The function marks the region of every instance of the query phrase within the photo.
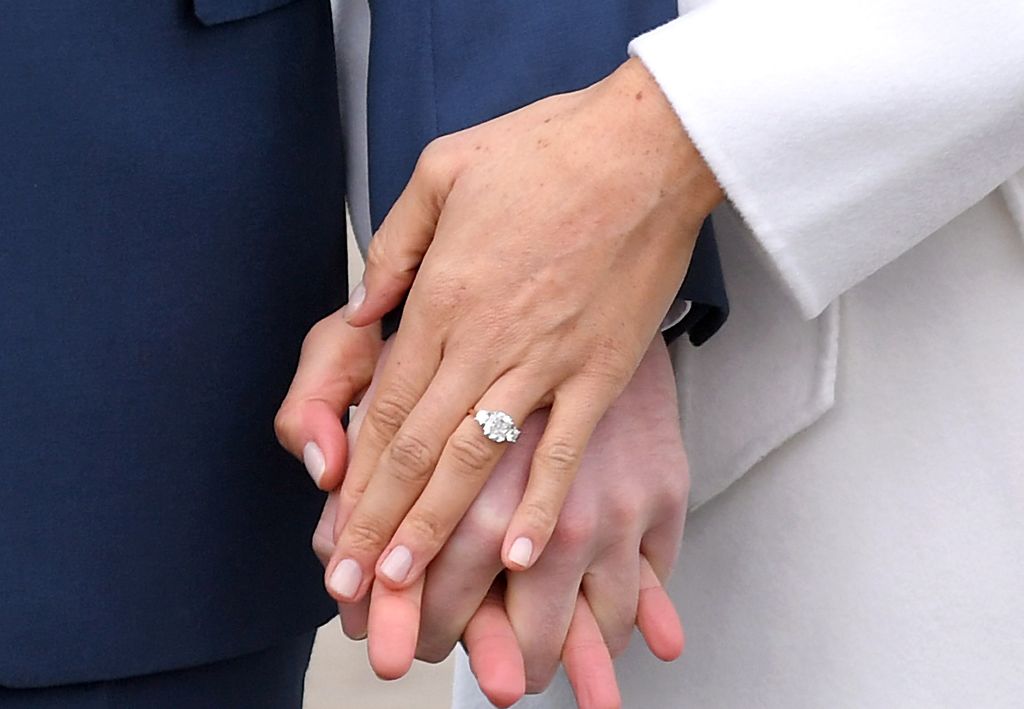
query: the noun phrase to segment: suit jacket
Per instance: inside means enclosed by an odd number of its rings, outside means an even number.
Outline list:
[[[305,330],[345,300],[342,142],[338,115],[330,9],[327,0],[108,0],[10,3],[0,19],[0,598],[0,685],[22,687],[105,679],[189,666],[255,650],[316,627],[335,612],[322,589],[322,572],[308,545],[322,498],[275,441],[271,420],[286,390]]]

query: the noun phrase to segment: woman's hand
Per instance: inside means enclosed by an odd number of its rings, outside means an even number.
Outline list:
[[[502,575],[500,552],[504,532],[526,487],[531,454],[543,431],[545,414],[537,413],[525,423],[521,443],[503,458],[451,538],[420,581],[396,591],[378,583],[360,602],[339,604],[345,633],[354,638],[369,637],[370,663],[383,678],[403,676],[415,656],[430,661],[446,658],[460,637],[468,648],[481,689],[498,705],[510,704],[525,690],[536,692],[547,686],[561,660],[583,707],[614,706],[618,693],[610,658],[625,649],[634,624],[640,628],[655,656],[671,660],[681,651],[682,633],[674,609],[658,578],[666,578],[677,555],[689,482],[677,415],[674,378],[663,341],[657,338],[629,384],[600,423],[567,500],[548,551],[533,569]],[[314,548],[325,565],[332,554],[336,530],[340,530],[356,501],[333,492],[314,536]],[[376,394],[373,384],[352,419],[349,436],[356,437]],[[332,359],[307,352],[299,366],[304,378],[324,379],[311,370]],[[335,341],[327,332],[321,341],[328,347]],[[636,471],[634,477],[623,476],[622,470]],[[493,589],[496,576],[503,592]],[[387,349],[378,366],[386,366]]]
[[[550,538],[594,427],[633,375],[686,273],[699,225],[722,194],[648,72],[632,60],[606,80],[583,91],[549,98],[506,116],[437,141],[426,150],[408,186],[372,242],[364,288],[357,288],[345,316],[357,327],[377,321],[412,285],[401,327],[344,482],[342,496],[357,500],[327,571],[328,587],[337,600],[361,599],[375,574],[394,589],[415,582],[444,544],[484,484],[507,445],[487,439],[472,414],[478,410],[505,411],[519,424],[538,408],[551,407],[551,415],[533,458],[528,487],[501,543],[505,566],[522,570],[535,563]]]

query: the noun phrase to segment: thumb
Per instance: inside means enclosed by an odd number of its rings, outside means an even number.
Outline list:
[[[303,462],[317,486],[324,490],[330,490],[341,484],[347,460],[347,442],[341,419],[351,405],[369,384],[381,346],[379,328],[356,329],[346,325],[339,311],[317,323],[305,338],[296,372],[290,388],[275,418],[275,431],[282,446]]]
[[[454,182],[455,170],[450,138],[440,138],[431,143],[423,152],[408,183],[370,242],[363,281],[355,287],[343,312],[348,323],[355,327],[361,327],[380,320],[384,315],[398,306],[409,289],[431,242],[446,198]]]

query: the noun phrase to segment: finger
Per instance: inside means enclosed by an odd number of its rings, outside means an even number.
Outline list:
[[[363,332],[355,330],[344,322],[338,312],[316,323],[305,338],[295,376],[287,394],[275,418],[275,432],[283,447],[304,462],[309,474],[321,489],[332,489],[341,481],[346,461],[346,440],[340,419],[369,383],[381,347],[379,329]]]
[[[312,547],[319,561],[326,567],[333,552],[334,546],[333,528],[338,510],[339,493],[335,490],[329,494],[312,539]],[[348,638],[355,640],[363,640],[366,636],[369,599],[368,596],[359,602],[350,604],[342,603],[337,604],[343,631]]]
[[[339,494],[335,491],[328,494],[326,502],[312,537],[312,547],[315,554],[322,565],[326,567],[334,550],[333,530],[337,513]]]
[[[644,535],[641,542],[641,551],[659,579],[667,580],[670,576],[678,557],[681,544],[685,519],[685,506],[679,511],[669,516],[667,520],[647,531]]]
[[[613,709],[621,707],[622,702],[615,675],[613,663],[585,594],[579,593],[562,656],[562,661],[580,709]]]
[[[636,624],[653,655],[666,662],[675,660],[682,654],[685,644],[685,637],[682,625],[671,598],[645,557],[641,557],[640,572],[640,588],[639,601],[637,609]]]
[[[508,707],[522,698],[525,692],[525,669],[515,633],[505,611],[500,584],[495,584],[472,617],[465,631],[464,640],[472,672],[485,696],[497,707]]]
[[[370,595],[366,595],[360,601],[353,603],[338,603],[338,609],[343,631],[348,638],[358,641],[366,639],[368,634],[368,622],[370,602]]]
[[[440,362],[440,346],[419,327],[417,321],[407,319],[388,350],[384,364],[375,372],[363,406],[355,412],[360,424],[342,486],[341,509],[349,513],[361,497],[384,451],[406,419],[434,377]],[[340,526],[336,531],[336,539],[341,531]]]
[[[554,558],[542,558],[529,570],[517,572],[507,574],[506,608],[520,645],[525,662],[528,694],[541,692],[549,685],[556,672],[579,593],[583,572],[569,557]]]
[[[606,409],[593,393],[580,389],[566,389],[557,393],[544,433],[533,457],[527,489],[508,529],[503,547],[503,561],[510,570],[527,569],[538,560],[550,539],[592,433]]]
[[[346,320],[352,325],[358,327],[372,323],[399,305],[404,294],[409,290],[418,268],[432,240],[445,199],[452,183],[454,172],[445,154],[444,141],[436,141],[424,150],[407,185],[391,209],[369,245],[363,282],[354,289],[344,313]]]
[[[640,566],[638,560],[639,540],[633,536],[634,542],[617,544],[592,565],[583,578],[582,588],[605,643],[612,657],[618,657],[628,646],[637,617],[637,609],[640,578]]]
[[[459,374],[457,365],[442,363],[440,370],[387,447],[338,538],[334,558],[327,575],[329,591],[340,601],[353,601],[362,597],[371,583],[375,567],[380,562],[382,569],[404,579],[413,561],[407,547],[394,548],[387,559],[381,561],[380,556],[428,483],[447,440],[465,416],[466,409],[479,395],[473,373]],[[363,424],[359,444],[364,440],[374,408],[379,403],[375,399]],[[434,535],[439,529],[424,527],[419,533]],[[383,388],[376,396],[384,396]],[[447,529],[443,539],[451,533]]]
[[[486,596],[489,589],[503,569],[499,557],[501,538],[500,534],[490,543],[478,543],[457,533],[428,568],[425,575],[420,634],[416,658],[430,662],[439,662],[449,655]]]
[[[350,437],[350,460],[341,488],[338,520],[335,527],[335,541],[339,539],[345,524],[362,496],[377,465],[382,452],[392,439],[432,378],[440,360],[439,344],[433,347],[411,346],[408,342],[420,342],[423,334],[413,322],[398,334],[386,350],[383,364],[375,373],[363,405],[357,409],[352,426],[359,434]],[[325,571],[325,585],[338,601],[351,602],[357,599],[333,592],[331,580],[345,592],[356,588],[360,598],[365,591],[365,584],[360,587],[364,575],[359,565],[353,562],[345,565],[343,578],[338,577],[339,559],[336,555]]]
[[[488,439],[487,431],[500,439],[502,432],[495,428],[483,428],[476,418],[466,415],[445,444],[434,472],[397,530],[377,566],[377,576],[381,582],[397,588],[416,580],[446,542],[488,479],[509,444]],[[522,376],[513,370],[498,379],[480,399],[475,411],[480,412],[494,411],[499,406],[515,421],[523,422],[531,412],[540,406],[546,391],[535,379]],[[389,494],[393,499],[401,491],[393,489]]]
[[[368,654],[371,666],[380,679],[393,680],[404,676],[410,668],[414,659],[417,642],[420,615],[422,583],[397,591],[389,589],[379,584],[375,584],[370,597],[368,621]]]
[[[508,448],[467,513],[459,523],[454,533],[427,569],[423,600],[420,639],[416,657],[435,663],[448,655],[462,636],[467,625],[503,567],[500,558],[501,545],[509,522],[526,485],[531,454],[542,432],[546,418],[546,411],[539,411],[527,418],[517,444]]]

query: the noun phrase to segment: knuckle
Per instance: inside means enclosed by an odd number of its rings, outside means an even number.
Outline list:
[[[295,407],[290,405],[286,401],[276,413],[273,424],[276,438],[281,445],[285,446],[286,442],[299,427],[299,417]]]
[[[587,546],[593,538],[597,527],[596,522],[588,516],[578,515],[565,515],[558,520],[552,534],[552,540],[559,548],[577,550]]]
[[[417,434],[400,430],[388,450],[388,459],[392,475],[403,482],[418,485],[424,484],[433,471],[432,461],[433,457],[429,445]]]
[[[528,502],[524,504],[523,514],[527,524],[531,529],[547,531],[555,529],[557,533],[558,527],[562,527],[565,523],[558,520],[557,516],[547,505],[537,502]]]
[[[405,521],[404,525],[412,538],[419,542],[418,546],[425,545],[430,548],[435,548],[441,545],[448,535],[448,527],[435,513],[424,510],[413,512]]]
[[[566,482],[572,478],[580,463],[582,456],[582,452],[578,446],[566,439],[559,438],[545,443],[538,452],[540,458],[547,472],[552,475],[560,482]]]
[[[368,246],[366,260],[367,267],[377,270],[392,271],[391,265],[390,250],[388,246],[388,236],[387,226],[383,225],[381,229],[373,236]]]
[[[493,451],[479,436],[462,434],[456,434],[450,441],[450,454],[455,466],[455,470],[462,473],[472,473],[486,468],[492,459]]]
[[[453,155],[455,151],[455,141],[452,135],[446,135],[435,138],[426,145],[419,157],[415,169],[419,176],[431,180],[442,179],[450,172]]]
[[[459,533],[464,535],[478,544],[481,550],[495,555],[499,554],[502,546],[507,529],[507,522],[492,512],[484,510],[478,510],[474,505],[459,524]]]
[[[605,516],[606,522],[616,528],[630,527],[635,523],[641,512],[642,506],[639,500],[635,499],[635,495],[629,492],[625,492],[611,497],[606,503]]]
[[[399,385],[386,392],[382,392],[376,397],[367,414],[366,422],[381,435],[391,437],[398,431],[412,409],[414,402],[413,397],[406,392],[403,386]]]
[[[351,520],[346,527],[344,546],[352,551],[370,554],[378,553],[385,547],[391,536],[390,531],[384,523],[380,520],[359,517]]]
[[[339,495],[339,508],[343,510],[353,510],[356,506],[366,491],[369,481],[365,479],[350,478],[345,480]]]

